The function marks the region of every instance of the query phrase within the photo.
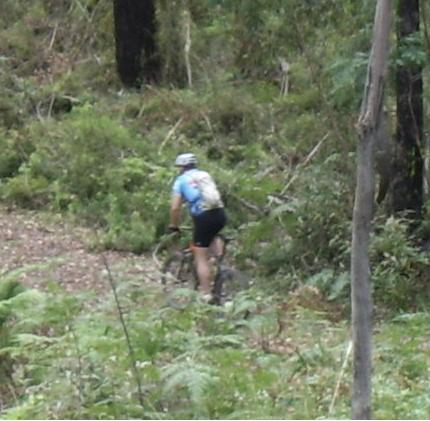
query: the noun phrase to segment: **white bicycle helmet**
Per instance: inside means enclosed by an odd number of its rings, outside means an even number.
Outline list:
[[[177,156],[175,162],[175,166],[184,167],[182,166],[195,165],[197,164],[197,159],[195,155],[191,153],[184,153]]]

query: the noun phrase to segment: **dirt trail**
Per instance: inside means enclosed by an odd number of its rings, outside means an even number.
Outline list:
[[[43,289],[50,283],[56,283],[69,292],[81,290],[107,291],[109,288],[105,267],[101,252],[91,252],[86,245],[91,234],[88,230],[74,227],[59,218],[50,218],[35,212],[18,210],[10,211],[0,208],[0,277],[6,273],[14,272],[14,277],[26,286]],[[156,281],[158,276],[156,266],[150,258],[129,253],[110,252],[104,252],[111,270],[117,280],[131,277],[141,279],[142,283]]]

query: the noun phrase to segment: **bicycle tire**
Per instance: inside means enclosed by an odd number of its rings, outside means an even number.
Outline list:
[[[220,292],[219,296],[220,302],[224,302],[233,299],[235,295],[250,288],[252,285],[252,280],[248,276],[241,272],[235,269],[230,268],[222,264],[219,269],[219,273],[217,277],[217,281],[221,285],[218,287]]]
[[[182,252],[176,252],[169,257],[165,262],[162,268],[161,281],[164,287],[167,303],[171,306],[177,308],[184,308],[196,297],[194,292],[198,287],[198,283],[192,259],[192,257],[186,255]]]
[[[217,271],[214,281],[214,282],[212,290],[212,304],[219,305],[221,305],[223,301],[223,289],[224,277],[219,267]]]

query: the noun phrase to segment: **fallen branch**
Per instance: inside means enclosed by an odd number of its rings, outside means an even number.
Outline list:
[[[39,121],[43,122],[44,120],[43,115],[42,117],[41,111],[42,101],[39,101],[36,106],[35,109],[36,107],[36,114]]]
[[[156,247],[155,247],[153,252],[152,255],[153,260],[160,271],[162,264],[158,258],[159,257],[157,257],[161,247],[162,247],[162,242],[159,242]]]
[[[306,166],[317,153],[320,149],[324,141],[328,138],[329,134],[330,133],[326,133],[326,134],[311,151],[303,162],[297,166],[297,170],[298,170]],[[283,196],[293,182],[295,181],[299,174],[299,172],[297,171],[292,177],[286,185],[281,192],[281,196],[282,194]]]
[[[213,128],[213,127],[210,120],[208,115],[202,111],[200,113],[204,120],[208,128],[214,139],[215,139],[215,134]]]
[[[256,206],[242,198],[234,194],[230,193],[230,195],[240,202],[243,205],[248,209],[262,216],[265,215],[265,211]]]
[[[174,134],[182,122],[183,121],[183,117],[182,116],[170,130],[165,138],[161,144],[158,151],[158,155],[161,155],[162,150],[168,141]]]
[[[48,47],[48,50],[51,50],[53,47],[55,41],[58,28],[58,23],[56,23],[54,28],[53,33],[51,38],[50,43]]]
[[[55,94],[52,94],[50,100],[47,116],[48,119],[51,118],[53,106],[56,98]]]

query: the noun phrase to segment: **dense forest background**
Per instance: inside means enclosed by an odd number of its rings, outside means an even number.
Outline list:
[[[128,79],[121,70],[113,3],[105,0],[2,0],[0,19],[0,192],[3,213],[12,214],[20,209],[63,218],[86,232],[86,247],[101,255],[108,250],[139,255],[144,266],[166,232],[171,184],[177,172],[172,164],[177,153],[191,150],[219,183],[230,217],[226,232],[236,238],[230,252],[231,264],[252,280],[253,287],[239,294],[230,306],[216,309],[196,303],[180,310],[167,306],[158,282],[143,282],[142,273],[124,276],[119,268],[113,275],[117,288],[118,306],[107,278],[104,293],[85,290],[66,293],[48,278],[42,289],[24,288],[19,281],[25,266],[0,271],[0,415],[8,419],[231,418],[349,418],[351,370],[349,354],[350,248],[355,181],[357,133],[355,128],[362,98],[371,43],[375,1],[295,0],[197,0],[144,2],[154,6],[155,55],[137,64],[139,72]],[[393,211],[392,188],[376,205],[370,251],[375,320],[373,409],[375,418],[427,418],[430,413],[428,335],[430,291],[428,241],[430,235],[429,202],[425,186],[422,212],[411,222],[407,213]],[[423,138],[428,141],[430,112],[429,67],[429,18],[422,4],[420,30],[398,44],[394,28],[384,106],[388,130],[379,166],[388,164],[396,130],[396,68],[400,65],[420,66],[423,83]],[[383,168],[378,170],[379,191],[393,174]],[[427,146],[423,143],[421,153],[427,157]]]

